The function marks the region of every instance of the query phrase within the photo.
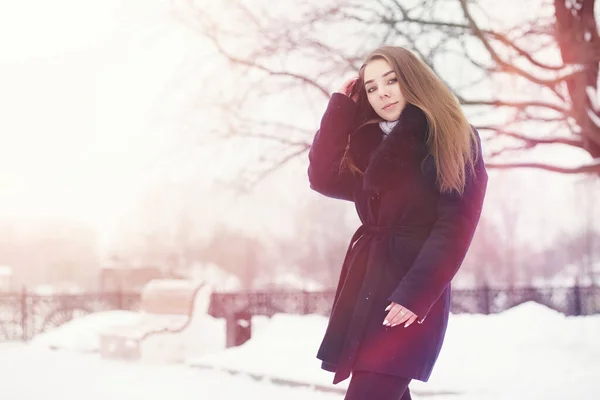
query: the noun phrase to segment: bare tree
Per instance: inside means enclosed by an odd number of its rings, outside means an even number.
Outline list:
[[[482,286],[489,285],[490,282],[506,282],[506,277],[501,272],[505,272],[505,245],[504,238],[495,222],[483,215],[479,223],[471,246],[463,264],[457,275],[456,281],[466,285],[472,283],[477,286]]]
[[[36,218],[29,221],[20,221],[16,219],[3,217],[2,221],[3,229],[0,233],[2,244],[0,248],[0,264],[10,266],[14,273],[15,284],[30,286],[42,284],[57,285],[67,284],[81,286],[89,286],[95,281],[99,267],[99,261],[97,255],[97,237],[92,228],[76,221],[57,217]]]
[[[579,264],[580,274],[591,282],[595,282],[598,272],[595,268],[598,259],[600,244],[599,240],[600,234],[600,225],[598,222],[600,215],[597,208],[598,194],[600,187],[597,180],[583,179],[579,184],[575,191],[577,204],[576,208],[581,217],[581,223],[582,227],[580,233],[564,241],[569,244],[569,249],[573,255],[577,255],[578,259],[576,263]]]
[[[396,0],[329,0],[285,3],[256,0],[223,0],[215,10],[198,1],[181,0],[173,2],[175,14],[212,43],[218,57],[227,61],[238,82],[235,93],[218,105],[226,118],[222,132],[231,135],[264,139],[280,146],[261,160],[260,166],[242,177],[250,185],[308,149],[315,127],[305,125],[306,119],[280,120],[261,111],[259,106],[272,107],[267,99],[276,98],[297,106],[301,97],[309,107],[326,100],[342,78],[357,71],[366,53],[381,44],[402,45],[416,52],[454,91],[489,145],[488,168],[534,168],[563,173],[600,173],[600,101],[596,100],[600,46],[594,9],[595,0],[541,0],[538,14],[523,18],[513,26],[505,26],[486,13],[486,2],[461,0],[400,1]],[[529,161],[522,151],[558,145],[581,150],[581,166],[569,167]],[[489,90],[493,85],[502,85],[505,89]]]
[[[223,225],[216,228],[209,242],[204,245],[201,252],[201,258],[203,262],[216,264],[220,268],[233,274],[238,277],[243,288],[247,290],[252,289],[257,280],[265,275],[271,275],[272,265],[263,265],[260,255],[265,253],[265,246],[260,240],[249,235]]]
[[[508,186],[502,182],[503,175],[491,189],[487,196],[486,205],[468,253],[459,273],[458,278],[466,277],[477,285],[489,284],[513,286],[531,284],[534,278],[541,278],[546,275],[543,267],[542,250],[538,240],[526,236],[527,222],[522,219],[528,211],[519,197],[514,195],[523,192],[514,182],[511,187],[514,191],[507,191],[503,189]]]
[[[294,229],[294,234],[288,241],[281,244],[286,250],[283,256],[298,268],[298,272],[303,276],[312,278],[328,289],[335,288],[348,244],[348,238],[352,233],[352,228],[348,222],[348,208],[342,207],[333,200],[320,198],[315,196],[294,214],[292,218]]]

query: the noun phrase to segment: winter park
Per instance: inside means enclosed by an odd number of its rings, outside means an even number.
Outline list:
[[[11,400],[56,399],[266,399],[597,400],[600,396],[600,38],[598,31],[600,12],[593,0],[431,0],[127,0],[0,1],[0,329],[0,397]]]

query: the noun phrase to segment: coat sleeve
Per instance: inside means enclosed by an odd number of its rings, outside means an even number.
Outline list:
[[[353,100],[340,93],[334,93],[322,118],[320,127],[315,136],[308,155],[309,159],[308,175],[311,189],[329,197],[346,200],[353,201],[354,185],[358,178],[348,169],[340,170],[340,166],[350,134],[355,127],[356,105]]]
[[[428,237],[409,271],[389,298],[389,300],[401,305],[416,314],[420,323],[424,320],[432,307],[450,283],[457,272],[466,254],[471,242],[480,217],[487,186],[488,177],[481,152],[481,142],[477,135],[477,143],[480,155],[475,163],[474,174],[468,174],[464,194],[440,194],[437,207],[437,218]]]

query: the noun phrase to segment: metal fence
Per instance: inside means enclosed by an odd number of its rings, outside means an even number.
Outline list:
[[[526,302],[532,301],[546,306],[569,316],[588,315],[600,313],[600,286],[574,286],[570,287],[536,288],[532,287],[500,288],[483,287],[472,289],[461,289],[452,291],[451,312],[458,314],[464,313],[477,314],[492,314],[501,312]],[[335,293],[334,291],[316,292],[282,292],[258,292],[214,293],[211,300],[210,314],[216,317],[226,317],[238,312],[253,315],[272,315],[276,313],[308,314],[313,313],[329,316]]]
[[[17,340],[27,341],[39,334],[61,325],[77,317],[95,312],[113,310],[139,310],[140,293],[112,292],[42,295],[23,290],[19,293],[0,293],[0,341]],[[600,314],[600,286],[574,286],[570,287],[538,288],[496,288],[484,287],[467,290],[453,290],[451,309],[452,313],[468,313],[491,314],[501,312],[528,301],[537,302],[569,316]],[[316,292],[296,291],[252,291],[254,292],[212,293],[209,313],[214,317],[225,318],[229,321],[259,315],[271,316],[277,313],[329,315],[335,292],[331,291]]]
[[[99,311],[118,310],[136,310],[139,305],[140,295],[135,293],[112,292],[73,294],[59,294],[45,295],[30,293],[25,289],[20,292],[14,293],[0,293],[0,341],[20,340],[27,341],[39,334],[61,325],[77,317]]]

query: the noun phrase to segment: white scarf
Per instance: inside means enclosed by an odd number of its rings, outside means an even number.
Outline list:
[[[391,132],[398,122],[398,120],[394,120],[396,121],[383,121],[379,123],[379,126],[386,136],[387,135],[391,133]]]

